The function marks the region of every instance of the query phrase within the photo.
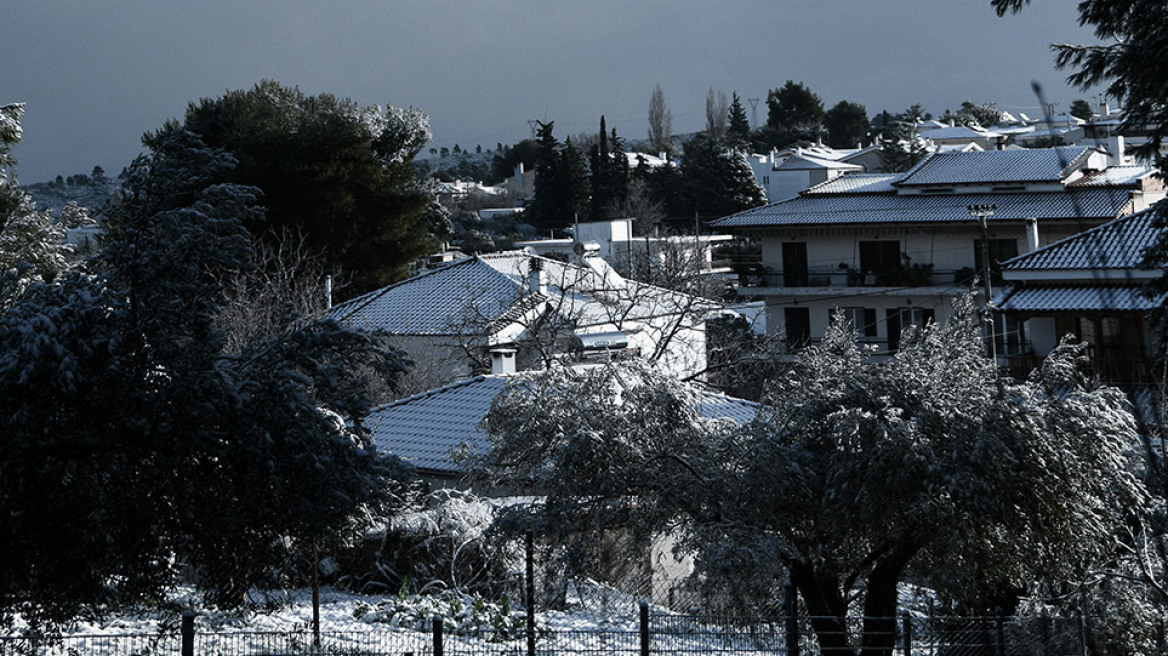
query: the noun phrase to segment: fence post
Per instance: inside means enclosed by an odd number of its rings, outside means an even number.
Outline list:
[[[182,612],[181,627],[181,656],[194,656],[194,623],[195,615],[192,610],[188,609]]]
[[[649,606],[647,600],[643,599],[639,602],[640,622],[640,656],[649,656],[650,652]]]
[[[903,650],[904,656],[912,656],[912,622],[910,613],[905,609],[902,613]]]
[[[535,656],[536,651],[535,636],[535,609],[534,564],[534,539],[532,530],[527,530],[525,536],[526,582],[525,596],[526,606],[526,626],[527,652],[528,656]]]
[[[995,621],[997,656],[1005,656],[1006,650],[1005,646],[1004,627],[1004,619],[1002,610],[1000,607],[995,609],[996,611],[996,616]]]
[[[443,618],[439,616],[440,617],[435,617],[433,624],[433,652],[434,656],[443,656],[444,650],[443,640],[444,634],[444,627]]]
[[[796,591],[789,579],[784,585],[784,600],[783,604],[786,615],[786,640],[787,656],[798,656],[799,652],[799,642]]]

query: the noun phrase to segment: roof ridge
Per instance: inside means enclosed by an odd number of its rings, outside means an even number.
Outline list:
[[[336,320],[342,320],[361,310],[382,296],[397,288],[422,279],[460,266],[464,266],[473,261],[476,256],[471,256],[453,262],[447,265],[432,269],[427,269],[413,276],[371,291],[348,300],[333,307],[329,313],[335,315]],[[342,308],[347,310],[343,313],[339,312]]]
[[[505,378],[509,376],[502,374],[479,374],[470,378],[454,381],[438,387],[427,390],[371,408],[367,414],[371,414],[406,403],[439,395],[458,388],[470,386],[494,378]]]

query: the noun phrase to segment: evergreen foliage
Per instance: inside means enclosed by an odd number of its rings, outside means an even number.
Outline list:
[[[724,216],[764,204],[766,200],[765,193],[755,178],[753,171],[742,152],[728,148],[719,141],[705,134],[698,134],[685,144],[681,173],[688,212],[682,216],[695,214],[708,218]]]
[[[868,136],[871,127],[866,108],[862,105],[844,100],[838,103],[825,113],[824,120],[824,126],[827,132],[828,146],[838,149],[854,148],[859,147]]]
[[[815,143],[820,139],[825,115],[822,99],[801,83],[788,80],[783,87],[769,91],[767,97],[768,114],[767,123],[757,132],[756,139],[765,149],[786,147],[801,143]]]
[[[923,112],[919,104],[911,107],[900,114],[891,117],[885,112],[880,135],[882,171],[891,173],[907,171],[927,155],[928,151],[923,139],[917,134],[917,126],[923,119]]]
[[[568,227],[579,217],[587,217],[589,204],[589,184],[583,155],[569,138],[563,145],[553,134],[554,120],[547,123],[539,123],[537,138],[539,145],[535,170],[535,195],[525,214],[525,218],[543,234]]]
[[[1072,102],[1069,109],[1069,114],[1074,117],[1089,121],[1094,117],[1094,109],[1089,101],[1085,99],[1079,98]]]
[[[743,149],[749,145],[751,132],[750,123],[738,94],[734,92],[729,110],[727,136],[732,146]]]
[[[181,124],[173,121],[143,139],[148,147],[155,148],[175,130],[193,131],[209,146],[229,151],[236,161],[229,177],[230,182],[260,188],[267,221],[245,223],[256,238],[272,239],[284,226],[305,235],[313,249],[324,252],[330,264],[350,276],[354,293],[364,292],[404,277],[410,264],[433,246],[422,218],[434,194],[417,175],[411,161],[431,137],[426,116],[415,110],[359,106],[352,101],[327,94],[309,96],[266,79],[249,90],[228,91],[223,97],[191,103]]]
[[[590,220],[597,220],[623,218],[612,215],[614,211],[624,203],[628,194],[630,171],[623,144],[613,127],[611,134],[606,133],[605,118],[601,117],[598,144],[592,148],[590,155],[590,179],[591,183]]]
[[[408,467],[376,452],[360,422],[347,425],[341,416],[361,417],[370,406],[367,383],[357,372],[370,372],[392,383],[406,368],[401,355],[382,340],[324,321],[299,320],[292,307],[281,330],[229,352],[216,321],[225,301],[223,281],[251,267],[251,238],[243,224],[263,221],[258,189],[229,182],[238,165],[234,155],[205,145],[197,134],[172,126],[151,138],[152,152],[129,166],[120,204],[109,213],[102,255],[87,272],[73,271],[31,285],[0,318],[0,500],[0,624],[9,624],[17,613],[34,624],[65,622],[83,607],[98,611],[143,598],[159,599],[184,569],[215,604],[231,607],[241,604],[249,587],[282,582],[291,561],[336,548],[359,535],[360,528],[396,505]]]

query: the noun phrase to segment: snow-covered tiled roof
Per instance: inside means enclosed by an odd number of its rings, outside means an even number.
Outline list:
[[[1155,175],[1154,170],[1145,166],[1131,165],[1111,166],[1103,170],[1087,172],[1084,176],[1068,184],[1068,187],[1110,186],[1114,187],[1119,186],[1138,187],[1142,179]]]
[[[622,278],[598,262],[596,267],[572,264],[519,251],[480,255],[456,262],[350,300],[333,308],[330,317],[356,328],[396,335],[464,335],[469,332],[492,332],[507,320],[518,320],[523,312],[535,308],[540,300],[552,299],[554,310],[580,327],[600,326],[612,323],[614,319],[635,320],[687,311],[711,304],[681,293]],[[548,291],[544,295],[528,283],[533,264],[542,270]]]
[[[392,403],[374,410],[363,421],[372,432],[372,437],[380,450],[398,455],[423,472],[456,475],[461,471],[451,458],[452,451],[465,445],[475,453],[483,454],[488,447],[488,437],[479,426],[494,399],[506,384],[506,376],[477,376]]]
[[[845,174],[814,186],[803,192],[806,195],[836,194],[845,193],[881,193],[888,194],[895,193],[896,188],[891,184],[900,178],[900,174]]]
[[[1059,148],[1000,151],[935,153],[925,158],[906,173],[896,185],[909,186],[979,184],[1014,184],[1032,182],[1060,182],[1094,150],[1089,147],[1067,146]]]
[[[1155,242],[1162,230],[1154,225],[1157,210],[1153,208],[1119,218],[1110,222],[1056,242],[1004,262],[1003,269],[1007,276],[1012,272],[1043,270],[1109,270],[1138,269],[1143,250]]]
[[[1035,313],[1058,312],[1126,311],[1146,311],[1161,306],[1166,295],[1155,298],[1148,298],[1141,294],[1139,287],[1112,285],[1104,286],[1008,287],[995,301],[996,308],[1003,312],[1031,312]]]
[[[972,222],[967,206],[977,204],[997,204],[996,212],[988,221],[1021,221],[1033,216],[1040,220],[1078,218],[1106,221],[1116,218],[1127,208],[1130,200],[1128,190],[1109,188],[1086,188],[1072,191],[1014,193],[880,195],[810,194],[741,212],[716,221],[713,226],[723,229],[819,225],[930,223]]]
[[[453,450],[464,448],[472,455],[484,454],[489,447],[489,438],[479,425],[487,414],[495,397],[504,389],[510,376],[486,375],[454,383],[377,408],[365,418],[364,423],[372,432],[372,437],[380,450],[397,455],[408,461],[424,473],[449,476],[461,475],[461,470],[451,457]],[[700,413],[707,418],[725,418],[743,425],[753,419],[758,406],[748,401],[709,392],[700,392]]]
[[[523,296],[520,281],[491,266],[482,257],[473,257],[436,269],[429,270],[409,279],[363,295],[336,306],[330,311],[329,316],[355,328],[381,331],[401,335],[455,335],[468,318],[494,318],[503,314]]]
[[[967,139],[971,140],[980,139],[996,136],[996,132],[962,125],[957,126],[947,126],[918,131],[919,136],[933,140],[952,140]]]
[[[836,160],[818,157],[807,153],[799,152],[789,157],[780,165],[773,170],[779,171],[788,170],[819,170],[826,169],[830,170],[863,171],[861,166],[847,163]]]

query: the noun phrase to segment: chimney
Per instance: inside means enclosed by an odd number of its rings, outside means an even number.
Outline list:
[[[539,293],[544,295],[548,295],[547,273],[544,270],[544,264],[543,260],[536,256],[528,256],[528,268],[529,266],[527,281],[530,293]]]
[[[517,370],[516,365],[516,349],[512,348],[494,348],[490,351],[492,364],[492,375],[504,375],[515,374]]]
[[[1109,164],[1113,166],[1119,166],[1123,165],[1125,156],[1125,143],[1123,135],[1113,134],[1108,138],[1108,149],[1110,157]]]
[[[1038,222],[1036,217],[1030,217],[1026,219],[1026,228],[1027,252],[1031,252],[1037,250],[1040,246],[1039,241]]]

